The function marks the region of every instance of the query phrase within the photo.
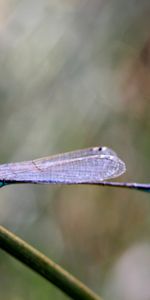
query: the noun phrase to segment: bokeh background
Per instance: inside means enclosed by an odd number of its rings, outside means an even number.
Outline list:
[[[86,0],[79,1],[59,0],[21,0],[0,0],[0,159],[1,163],[26,160],[92,146],[103,145],[113,148],[126,163],[128,171],[119,180],[129,181],[150,182],[150,1],[96,0],[92,1]],[[72,273],[107,300],[150,300],[150,195],[141,192],[90,186],[12,185],[0,191],[0,222]],[[18,262],[1,251],[0,256],[0,296],[2,300],[47,299],[64,300],[68,298],[61,292]]]

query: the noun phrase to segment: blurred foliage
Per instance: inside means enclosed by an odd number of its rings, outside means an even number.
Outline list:
[[[114,149],[127,165],[127,172],[120,180],[124,180],[149,182],[150,150],[150,10],[149,0],[139,1],[107,0],[81,1],[53,0],[23,1],[2,0],[0,4],[0,138],[0,154],[1,162],[20,161],[90,146],[105,145]],[[130,273],[135,264],[129,264],[124,276],[114,276],[120,261],[130,250],[149,245],[150,223],[150,208],[149,195],[138,192],[88,186],[44,186],[21,185],[4,188],[0,192],[0,222],[42,251],[77,276],[107,299],[141,300],[150,298],[150,291],[143,285],[133,293],[128,293],[133,282],[138,288],[138,280],[134,277],[127,281],[126,272]],[[42,279],[3,253],[0,257],[0,286],[2,299],[68,299]],[[146,256],[146,262],[143,266],[150,264],[150,258]],[[145,255],[145,249],[139,258],[141,262]],[[147,291],[147,298],[143,294],[143,290]]]

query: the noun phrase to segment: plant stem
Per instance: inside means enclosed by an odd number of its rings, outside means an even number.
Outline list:
[[[20,238],[9,231],[5,227],[0,226],[0,246],[3,250],[11,255],[39,274],[52,283],[68,295],[74,299],[79,300],[103,300],[86,286],[73,276],[63,269],[63,268],[56,264],[47,257]]]

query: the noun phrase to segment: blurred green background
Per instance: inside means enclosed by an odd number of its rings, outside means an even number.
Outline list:
[[[27,160],[86,147],[101,145],[111,147],[126,162],[127,172],[120,180],[129,181],[150,182],[150,13],[150,1],[96,0],[92,1],[46,0],[31,1],[1,0],[0,5],[0,157],[0,163]],[[99,187],[85,186],[15,185],[0,190],[0,220],[2,224],[27,241],[72,273],[107,300],[150,300],[150,196],[141,192]],[[55,299],[64,300],[68,298],[54,287],[9,256],[0,252],[0,299],[7,300]]]

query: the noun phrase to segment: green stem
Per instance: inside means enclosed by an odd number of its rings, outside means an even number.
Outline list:
[[[56,264],[44,255],[37,250],[15,235],[0,225],[0,247],[5,251],[32,269],[52,283],[68,295],[74,299],[79,300],[102,300],[101,298],[77,279],[70,274],[58,265]]]

